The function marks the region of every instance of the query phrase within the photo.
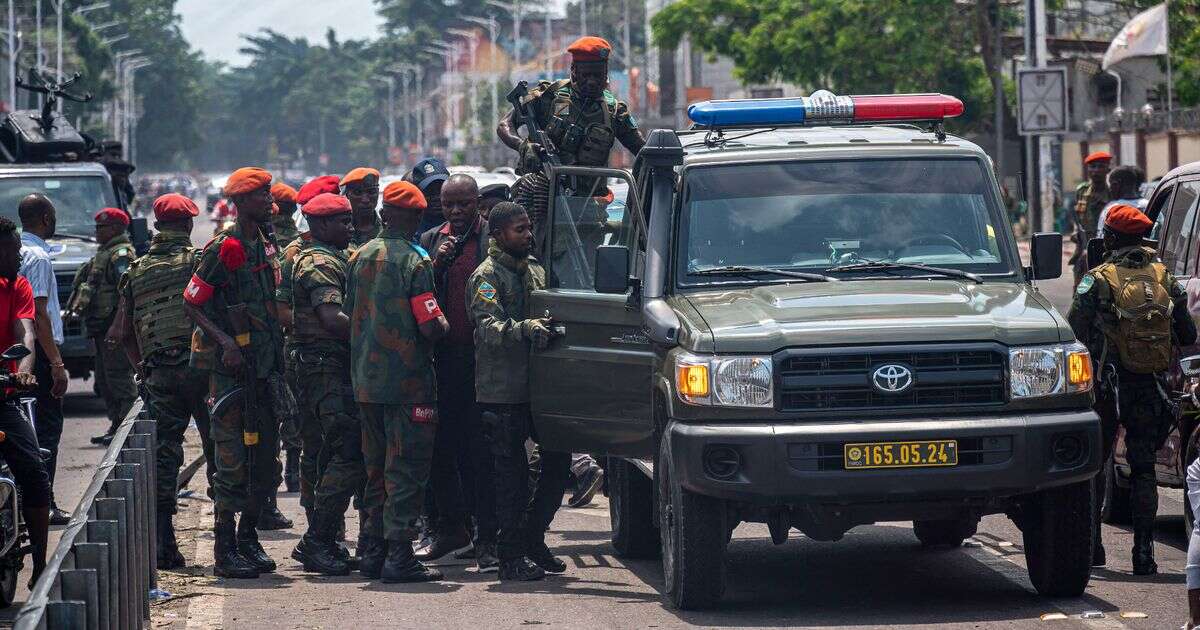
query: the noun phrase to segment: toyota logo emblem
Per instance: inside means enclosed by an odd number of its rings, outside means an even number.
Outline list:
[[[886,364],[875,369],[872,375],[872,380],[875,388],[884,393],[900,393],[908,389],[913,383],[913,375],[911,370],[904,366],[896,364]]]

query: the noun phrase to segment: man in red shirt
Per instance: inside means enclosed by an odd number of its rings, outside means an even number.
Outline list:
[[[33,583],[45,567],[49,519],[50,487],[48,475],[42,461],[34,428],[22,415],[14,400],[3,400],[0,404],[0,429],[5,437],[0,442],[0,453],[8,465],[20,490],[24,517],[33,549]],[[35,310],[32,289],[27,279],[19,275],[21,241],[15,225],[11,220],[0,216],[0,352],[17,342],[31,351],[15,368],[15,382],[22,390],[31,388],[37,383],[32,374],[36,336],[34,325]],[[6,369],[14,371],[14,366],[10,365]]]

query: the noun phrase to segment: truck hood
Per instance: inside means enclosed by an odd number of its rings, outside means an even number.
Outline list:
[[[94,242],[72,238],[56,237],[47,241],[51,248],[50,252],[54,271],[59,272],[74,271],[93,258],[98,249],[98,245]]]
[[[1054,343],[1072,338],[1067,323],[1045,298],[1025,284],[1014,282],[966,283],[955,280],[895,279],[771,285],[687,294],[692,313],[683,313],[683,317],[698,316],[703,322],[695,322],[697,346],[711,345],[712,352],[768,353],[792,346],[911,343],[949,341],[993,341],[1008,345]],[[710,349],[696,346],[697,352]],[[711,337],[701,333],[706,328]]]

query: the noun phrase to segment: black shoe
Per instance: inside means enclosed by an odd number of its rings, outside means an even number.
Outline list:
[[[159,570],[168,570],[183,567],[186,562],[178,548],[172,521],[172,514],[159,513],[157,517],[157,543],[156,548],[157,552],[156,565]]]
[[[266,531],[288,529],[293,527],[294,523],[280,512],[273,497],[266,503],[259,516],[256,527],[259,530]]]
[[[1107,565],[1105,548],[1101,545],[1095,545],[1093,550],[1092,567],[1103,567]]]
[[[427,567],[417,560],[413,554],[411,543],[407,541],[389,541],[387,555],[381,571],[381,578],[384,583],[409,583],[438,581],[443,579],[442,573],[438,570]]]
[[[259,573],[267,573],[274,572],[277,568],[276,564],[265,551],[258,540],[256,529],[256,523],[249,517],[244,515],[238,525],[236,541],[237,551],[250,562]]]
[[[495,544],[485,543],[480,543],[475,547],[476,551],[476,564],[479,572],[482,573],[494,572],[498,570],[499,565],[499,561],[496,555],[496,551]]]
[[[297,543],[291,552],[290,557],[299,562],[303,563],[307,552],[306,537],[302,536]]]
[[[1134,543],[1132,551],[1132,558],[1133,574],[1140,576],[1153,575],[1157,573],[1157,565],[1154,558],[1153,538],[1154,528],[1154,518],[1147,519],[1136,519],[1134,523]]]
[[[241,579],[251,579],[259,577],[259,572],[249,560],[238,553],[232,513],[225,516],[219,515],[215,527],[214,566],[214,575],[218,577]]]
[[[283,476],[286,492],[299,492],[299,471],[300,449],[296,448],[292,448],[286,450],[286,455],[284,472]]]
[[[512,581],[533,581],[545,578],[545,571],[527,558],[523,556],[515,559],[505,560],[499,560],[499,578],[501,582]]]
[[[548,548],[543,542],[535,541],[528,544],[526,557],[543,570],[548,573],[562,573],[566,571],[566,564],[553,555]]]
[[[381,575],[386,556],[386,547],[384,541],[365,535],[361,535],[357,548],[358,571],[367,578],[378,579]]]
[[[101,435],[93,436],[90,440],[91,444],[96,445],[102,445],[106,446],[110,444],[116,431],[110,431]]]
[[[577,480],[577,489],[568,500],[568,506],[572,508],[577,508],[585,506],[591,503],[593,498],[602,486],[604,478],[604,471],[599,465],[594,465]]]
[[[468,546],[470,542],[470,536],[466,530],[461,528],[456,531],[452,531],[448,533],[446,529],[442,529],[433,535],[431,544],[413,553],[419,561],[427,562],[436,560],[458,549]]]
[[[473,544],[457,551],[453,554],[453,558],[461,560],[466,559],[475,559],[477,554],[475,545]]]
[[[56,526],[67,525],[70,521],[70,515],[62,510],[55,504],[52,503],[49,514],[49,525]]]

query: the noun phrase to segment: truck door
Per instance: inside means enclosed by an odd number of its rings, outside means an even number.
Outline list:
[[[540,442],[548,449],[604,455],[644,455],[652,448],[651,379],[653,352],[642,328],[637,285],[621,295],[594,291],[594,265],[597,248],[605,244],[628,247],[631,271],[635,276],[646,229],[629,172],[617,169],[561,167],[554,171],[546,228],[538,234],[548,279],[548,289],[533,293],[530,313],[549,313],[562,334],[546,349],[533,351],[530,364],[531,407]]]

